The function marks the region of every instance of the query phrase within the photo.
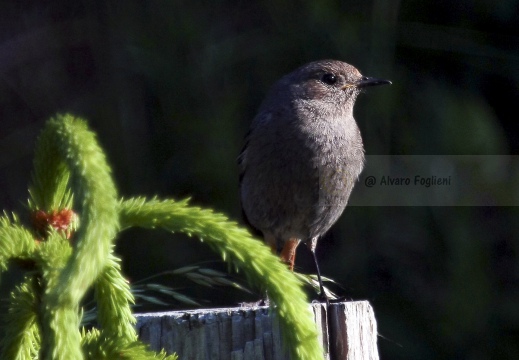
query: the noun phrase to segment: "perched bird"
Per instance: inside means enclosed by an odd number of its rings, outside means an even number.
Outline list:
[[[297,245],[302,241],[309,247],[313,255],[320,287],[320,297],[326,298],[315,252],[318,239],[336,222],[345,208],[351,192],[364,165],[364,150],[361,135],[353,116],[353,109],[356,98],[363,88],[376,85],[390,84],[390,81],[363,76],[356,68],[344,62],[333,60],[324,60],[309,63],[282,77],[270,90],[253,121],[245,140],[245,145],[238,159],[240,170],[240,192],[243,211],[247,222],[262,233],[265,241],[293,270]]]

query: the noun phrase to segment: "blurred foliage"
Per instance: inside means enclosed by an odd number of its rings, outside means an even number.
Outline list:
[[[195,202],[240,217],[235,160],[250,122],[268,87],[283,74],[308,61],[324,58],[342,59],[358,67],[364,74],[392,79],[393,86],[360,96],[355,111],[369,154],[517,154],[519,150],[519,126],[516,109],[519,96],[519,49],[519,1],[391,1],[387,0],[259,1],[31,1],[16,2],[0,1],[0,113],[2,124],[0,135],[0,206],[15,210],[22,206],[17,200],[25,195],[25,180],[31,166],[34,138],[46,119],[58,111],[76,113],[89,118],[107,152],[123,195],[138,193],[151,196],[192,196]],[[344,286],[346,297],[371,300],[379,323],[381,357],[393,359],[519,359],[518,217],[516,207],[414,208],[350,207],[318,248],[323,273]],[[214,259],[212,254],[196,242],[168,242],[169,235],[138,230],[128,232],[118,246],[123,255],[128,276],[140,278],[195,262]],[[193,288],[190,297],[211,299],[214,305],[228,305],[243,301],[243,294],[203,289]],[[298,257],[299,270],[309,272],[313,269],[310,257],[302,247]],[[154,237],[154,242],[143,251],[142,237]]]
[[[104,154],[85,121],[69,115],[58,115],[46,123],[36,146],[32,184],[29,189],[32,227],[26,229],[16,214],[0,216],[0,270],[8,270],[8,265],[18,265],[28,271],[22,283],[12,291],[4,322],[5,335],[0,342],[0,358],[5,359],[107,359],[120,358],[177,360],[177,354],[166,356],[166,352],[155,353],[139,342],[135,327],[136,321],[129,306],[135,301],[128,282],[121,274],[120,259],[115,256],[113,243],[119,231],[135,227],[181,233],[205,243],[222,257],[228,266],[244,274],[250,285],[268,293],[272,304],[271,310],[279,321],[280,330],[291,359],[312,360],[323,356],[323,348],[318,339],[312,312],[301,288],[302,283],[266,245],[251,235],[249,231],[226,217],[209,209],[189,206],[187,200],[133,198],[117,200],[117,192]],[[243,289],[224,277],[222,272],[190,265],[167,273],[184,275],[191,280],[205,286],[228,285]],[[97,328],[78,330],[82,317],[82,301],[89,288],[93,288]],[[190,299],[165,286],[147,283],[148,287],[185,302]],[[90,312],[87,317],[90,322],[92,317]],[[188,305],[200,305],[192,301]]]

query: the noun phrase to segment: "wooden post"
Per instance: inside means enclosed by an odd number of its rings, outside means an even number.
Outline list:
[[[239,307],[237,308],[205,309],[142,314],[137,315],[137,330],[141,340],[150,344],[151,348],[158,351],[163,348],[169,353],[176,352],[181,360],[289,360],[288,354],[284,353],[278,321],[270,314],[268,307]],[[326,304],[319,303],[311,304],[317,329],[325,351],[323,360],[378,360],[377,339],[377,328],[373,310],[368,301],[334,303],[327,308]]]

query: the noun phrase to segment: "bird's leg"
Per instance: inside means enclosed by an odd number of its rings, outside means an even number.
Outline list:
[[[315,249],[312,253],[314,260],[315,265],[317,273],[320,291],[319,297],[321,300],[325,300],[327,304],[329,304],[329,300],[328,297],[325,292],[320,272],[320,270],[317,259],[315,251]]]
[[[284,244],[284,246],[280,254],[281,261],[286,262],[289,266],[291,271],[293,271],[294,267],[297,246],[299,245],[300,241],[300,239],[294,238],[289,238]]]
[[[313,238],[307,244],[311,252],[313,257],[318,279],[320,292],[319,297],[321,300],[325,300],[328,305],[329,305],[329,300],[325,292],[320,272],[318,261],[316,256],[316,252],[317,238]]]
[[[289,238],[284,244],[283,248],[280,254],[281,261],[289,265],[291,271],[293,271],[294,267],[296,253],[296,249],[300,242],[300,239],[294,238]],[[269,245],[273,253],[277,253],[277,249],[278,239],[271,234],[265,234],[264,239],[267,245]],[[266,294],[266,302],[269,301],[267,292]]]

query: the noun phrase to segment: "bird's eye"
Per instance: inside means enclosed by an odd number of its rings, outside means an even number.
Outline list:
[[[323,75],[321,79],[325,84],[332,85],[336,83],[337,81],[337,77],[333,74],[331,73],[327,73]]]

